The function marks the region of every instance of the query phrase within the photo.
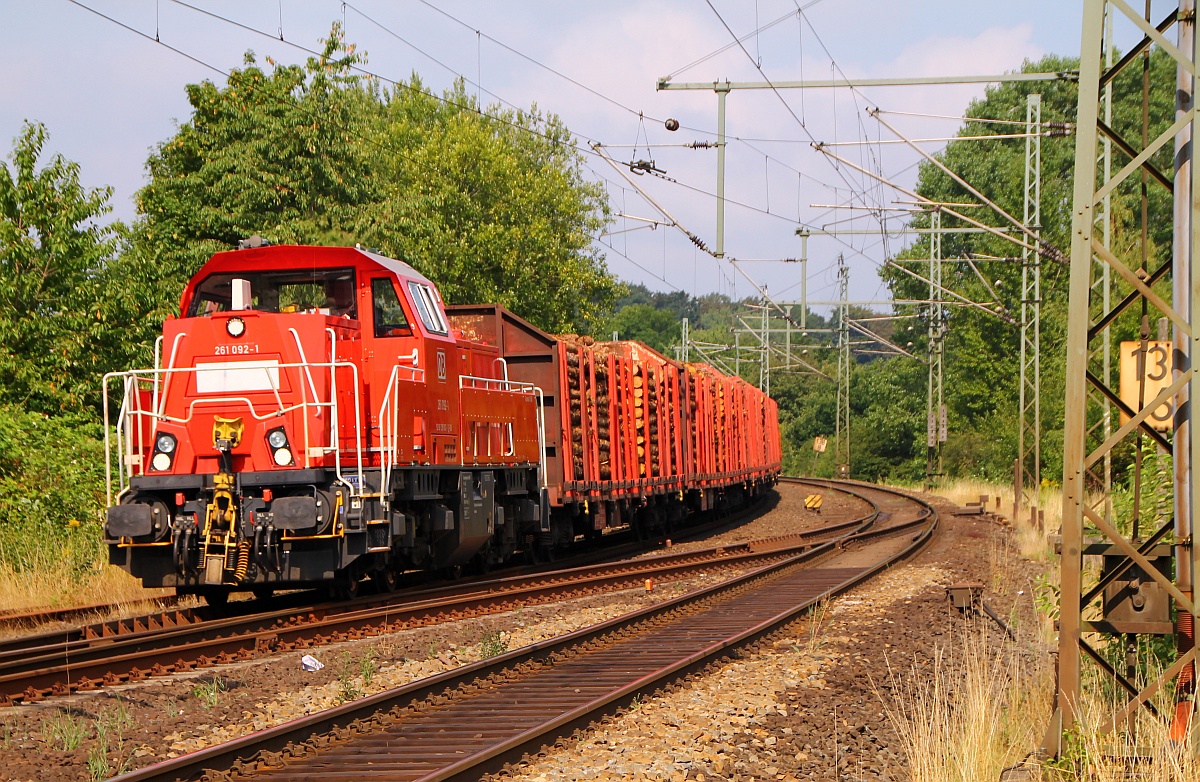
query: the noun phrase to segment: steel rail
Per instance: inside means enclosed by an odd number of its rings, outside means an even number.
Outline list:
[[[9,660],[0,670],[0,693],[7,691],[11,701],[27,701],[180,671],[247,659],[257,654],[286,651],[435,623],[439,621],[508,610],[518,605],[533,605],[640,586],[648,575],[660,580],[676,580],[697,572],[724,570],[782,558],[811,544],[755,551],[738,551],[739,546],[711,550],[710,557],[698,553],[666,558],[650,558],[589,574],[563,574],[526,584],[357,611],[346,611],[327,616],[299,616],[292,612],[257,618],[251,630],[242,618],[221,620],[171,631],[107,641],[73,650],[41,647],[35,655]]]
[[[939,521],[932,507],[917,498],[908,498],[920,510],[916,518],[878,531],[894,535],[910,531],[914,523],[925,524],[919,532],[865,567],[832,567],[843,547],[867,545],[860,529],[740,576],[588,628],[451,671],[118,777],[120,782],[208,779],[416,779],[425,780],[474,779],[619,707],[638,694],[656,690],[727,655],[737,647],[755,644],[803,616],[811,606],[918,552],[931,538]],[[878,505],[869,524],[887,514]]]
[[[0,640],[0,667],[9,659],[27,658],[41,647],[67,647],[70,643],[138,634],[165,632],[178,627],[229,618],[236,609],[239,617],[288,609],[303,612],[320,610],[323,606],[310,602],[311,592],[295,592],[237,603],[227,607],[200,606],[180,608],[176,604],[188,598],[184,595],[167,595],[145,599],[163,606],[163,611],[99,621],[41,632],[24,633]],[[54,623],[71,623],[87,617],[113,613],[122,607],[123,603],[101,603],[54,609],[48,608],[29,610],[16,609],[0,612],[0,626],[31,627]],[[630,542],[582,552],[568,560],[583,566],[594,563],[599,554],[608,559],[641,553],[647,549],[643,543]],[[732,517],[707,522],[684,530],[679,542],[698,538],[743,520],[740,513]],[[858,522],[851,521],[780,537],[798,540],[821,535]],[[439,591],[462,592],[462,585],[483,579],[473,578],[445,587],[400,590],[405,596]],[[366,605],[385,605],[398,599],[393,592],[378,596],[361,596],[349,602]],[[545,566],[533,567],[504,568],[515,575],[545,572]],[[759,548],[772,544],[771,540],[751,541],[749,545]],[[793,478],[782,478],[787,483],[804,482]],[[239,610],[250,607],[249,613]]]
[[[20,628],[55,623],[76,623],[84,619],[109,614],[121,607],[121,603],[99,603],[58,608],[13,609],[0,611],[0,628]],[[157,597],[150,597],[134,601],[126,601],[125,604],[134,603],[157,604],[164,610],[156,613],[171,613],[170,607],[175,605],[183,598],[175,595],[165,595]],[[2,639],[0,643],[0,649],[4,649],[11,639]]]

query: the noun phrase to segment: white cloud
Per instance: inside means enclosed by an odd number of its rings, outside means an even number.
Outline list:
[[[875,75],[945,76],[954,75],[994,74],[1019,69],[1024,59],[1038,59],[1044,53],[1033,40],[1033,26],[1027,22],[1010,27],[991,27],[973,36],[947,35],[931,35],[906,47],[895,59],[874,69]]]

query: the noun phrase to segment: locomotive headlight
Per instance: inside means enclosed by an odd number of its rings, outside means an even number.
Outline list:
[[[176,447],[176,440],[172,435],[163,433],[159,435],[156,440],[156,450],[165,455],[172,454]],[[170,461],[169,455],[167,460],[168,466]]]
[[[153,469],[159,471],[165,471],[169,469],[171,465],[171,459],[169,455],[160,451],[154,455],[151,464]]]
[[[284,428],[281,427],[268,432],[267,437],[268,444],[272,450],[272,456],[275,463],[279,466],[288,466],[293,464],[293,455],[289,447],[288,439]]]
[[[232,337],[236,338],[242,336],[245,332],[246,327],[244,320],[238,317],[233,317],[228,320],[226,325],[227,333]]]

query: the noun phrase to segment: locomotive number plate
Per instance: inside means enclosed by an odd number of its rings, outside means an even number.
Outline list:
[[[233,344],[217,345],[214,351],[214,355],[220,356],[229,355],[250,355],[259,353],[259,347],[257,343],[246,343],[244,344]]]

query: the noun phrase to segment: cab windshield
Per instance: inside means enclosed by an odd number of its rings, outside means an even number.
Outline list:
[[[256,272],[211,275],[198,285],[188,310],[186,317],[203,317],[215,313],[229,311],[232,307],[233,280],[237,279],[248,280],[250,284],[250,308],[256,311],[283,313],[298,312],[357,318],[355,274],[353,269],[325,269],[319,270]]]

